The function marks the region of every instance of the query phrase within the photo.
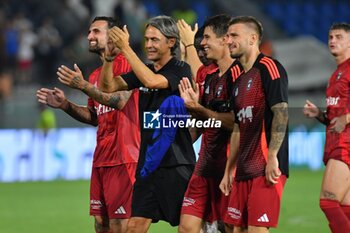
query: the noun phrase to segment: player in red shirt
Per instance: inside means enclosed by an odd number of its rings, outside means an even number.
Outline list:
[[[306,117],[318,119],[322,123],[326,125],[326,141],[323,160],[326,167],[324,174],[321,190],[320,199],[320,207],[328,219],[330,228],[333,233],[337,233],[350,232],[350,184],[349,180],[350,176],[350,115],[350,24],[346,23],[336,23],[330,29],[328,46],[331,53],[333,55],[338,66],[330,78],[326,92],[326,96],[327,108],[325,112],[322,111],[311,102],[307,100],[303,110]]]
[[[118,92],[110,94],[101,92],[98,89],[101,72],[109,72],[114,76],[124,74],[131,70],[130,66],[125,58],[118,50],[111,47],[106,48],[108,43],[108,37],[107,32],[109,28],[118,25],[118,21],[109,17],[96,17],[92,22],[90,26],[88,36],[90,52],[97,53],[105,63],[113,63],[112,69],[108,71],[100,67],[91,73],[88,81],[94,85],[94,96],[95,100],[89,97],[87,106],[79,106],[67,100],[64,95],[63,91],[57,88],[53,90],[42,88],[37,93],[39,101],[52,107],[61,109],[74,118],[80,121],[94,126],[98,126],[97,135],[97,142],[93,158],[90,191],[90,214],[95,217],[95,231],[99,233],[106,232],[110,232],[119,233],[126,232],[127,222],[131,215],[131,203],[133,186],[139,151],[140,143],[138,109],[138,92]],[[81,72],[78,67],[74,64],[74,71],[70,70],[71,75],[75,76],[82,76]],[[64,71],[60,67],[58,73],[59,77]],[[107,49],[109,57],[105,56]]]
[[[226,196],[232,190],[228,207],[226,222],[234,226],[234,232],[246,232],[250,233],[269,232],[269,227],[276,227],[278,222],[282,192],[288,173],[288,139],[287,135],[288,113],[288,84],[287,75],[282,65],[277,61],[261,53],[259,49],[263,30],[259,21],[250,16],[241,16],[232,19],[229,24],[227,42],[229,46],[231,57],[238,59],[244,68],[243,72],[234,83],[232,95],[235,118],[235,123],[231,138],[231,152],[227,162],[224,177],[220,185],[222,191]],[[232,183],[232,169],[236,166],[235,179]]]

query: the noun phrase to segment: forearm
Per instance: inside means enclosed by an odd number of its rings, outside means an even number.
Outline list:
[[[127,86],[120,76],[115,77],[113,71],[113,62],[112,58],[105,58],[104,61],[100,75],[99,87],[101,91],[110,93],[113,92],[127,89]]]
[[[229,175],[232,173],[234,167],[236,166],[238,155],[239,146],[240,138],[239,126],[236,124],[234,124],[233,132],[232,132],[230,140],[230,153],[227,159],[227,161],[225,171],[226,174]]]
[[[288,122],[288,104],[284,102],[274,105],[271,109],[273,113],[273,117],[271,129],[271,139],[269,145],[269,156],[277,156],[277,154],[283,142],[286,133]]]
[[[62,106],[61,109],[69,115],[75,119],[83,123],[89,124],[95,126],[97,126],[98,122],[97,121],[97,115],[91,110],[88,107],[84,106],[80,106],[73,103],[67,100],[66,101]]]
[[[151,70],[140,60],[136,54],[131,48],[132,47],[128,46],[124,48],[123,48],[122,52],[125,57],[128,61],[133,71],[136,75],[137,77],[144,86],[148,88],[155,89],[164,89],[168,87],[168,83],[166,79],[160,75],[155,74],[152,70]]]
[[[196,81],[196,78],[197,72],[199,68],[202,64],[197,54],[197,52],[194,45],[189,45],[191,46],[186,47],[186,54],[185,61],[190,65],[192,74],[194,81]]]
[[[129,98],[132,93],[132,91],[120,91],[112,93],[107,93],[103,92],[97,88],[93,85],[89,83],[81,90],[90,97],[101,104],[114,108],[121,109],[124,107]]]

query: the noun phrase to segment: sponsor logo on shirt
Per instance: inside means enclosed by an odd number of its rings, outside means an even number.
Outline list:
[[[114,108],[110,107],[100,104],[96,107],[95,105],[96,114],[99,115],[107,113],[115,110]]]
[[[249,122],[252,122],[253,116],[253,111],[252,111],[254,107],[255,106],[248,106],[244,108],[243,108],[237,113],[237,117],[239,121],[245,123],[248,118]]]
[[[337,97],[330,97],[326,98],[326,102],[327,106],[333,106],[337,105],[340,98],[339,96]]]

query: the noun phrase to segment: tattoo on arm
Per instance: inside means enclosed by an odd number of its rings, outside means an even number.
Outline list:
[[[332,200],[337,200],[336,195],[334,193],[327,191],[323,191],[322,193],[324,197],[324,198]]]
[[[84,106],[79,106],[72,103],[69,103],[65,112],[71,116],[75,119],[81,122],[89,124],[95,126],[97,126],[98,122],[97,121],[97,116],[96,112],[88,107]]]
[[[96,101],[104,105],[115,108],[120,109],[122,109],[131,95],[132,91],[120,91],[112,93],[106,93],[101,91],[93,85],[90,85],[85,87],[82,91]]]
[[[276,151],[277,153],[284,139],[286,132],[288,121],[288,104],[284,102],[275,105],[271,108],[273,115],[271,134],[271,140],[269,146],[269,150]]]

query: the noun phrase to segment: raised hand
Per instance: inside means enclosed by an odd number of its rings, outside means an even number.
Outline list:
[[[60,68],[59,66],[57,74],[59,77],[59,81],[64,84],[75,89],[83,90],[86,86],[88,82],[85,80],[84,79],[81,71],[77,65],[75,63],[74,65],[74,70],[72,70],[67,67],[63,65]]]
[[[57,88],[51,89],[46,88],[42,88],[38,90],[36,94],[39,103],[45,104],[53,108],[59,108],[63,109],[65,104],[67,101],[67,100],[64,93],[61,89]]]
[[[127,29],[126,25],[124,25],[123,29],[121,29],[115,26],[113,28],[109,29],[108,33],[109,37],[115,45],[115,46],[121,50],[122,50],[128,46],[129,46],[129,33]]]
[[[179,30],[181,41],[185,46],[189,45],[194,44],[194,41],[195,35],[198,30],[198,26],[197,22],[194,26],[194,29],[192,30],[191,26],[184,21],[186,20],[181,19],[177,21],[177,26]]]

